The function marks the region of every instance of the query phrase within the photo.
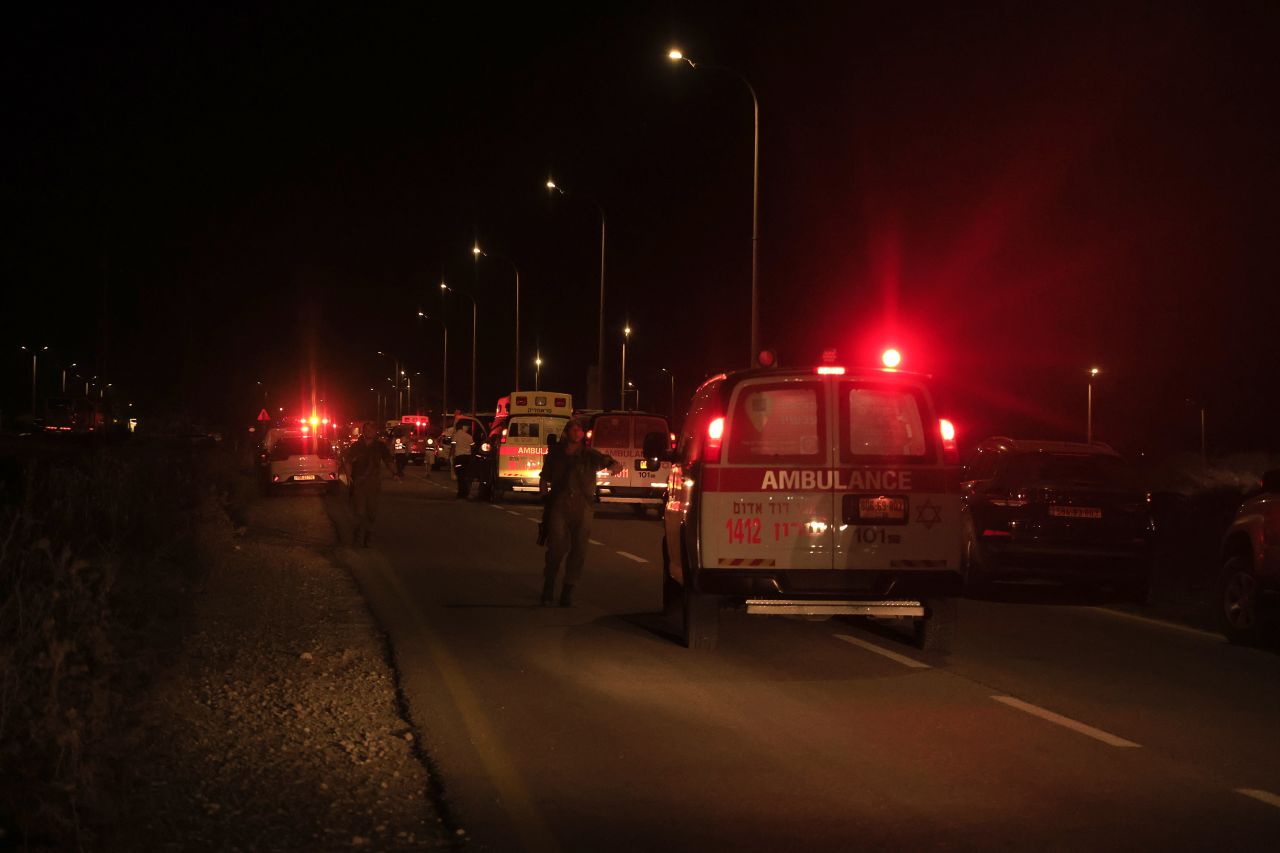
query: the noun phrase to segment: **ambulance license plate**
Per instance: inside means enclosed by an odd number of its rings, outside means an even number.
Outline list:
[[[312,481],[316,479],[316,475],[312,474],[297,474],[299,475],[294,475],[293,479],[297,481]]]
[[[1049,510],[1049,515],[1053,517],[1087,519],[1102,519],[1102,508],[1070,506],[1050,505]]]
[[[908,502],[906,496],[866,495],[845,495],[843,499],[843,519],[845,523],[896,524],[906,524],[908,519]]]

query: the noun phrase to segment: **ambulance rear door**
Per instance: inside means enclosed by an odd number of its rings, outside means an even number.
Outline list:
[[[835,507],[837,526],[835,565],[839,569],[927,571],[958,570],[959,548],[959,510],[958,469],[945,464],[936,414],[924,383],[908,375],[898,376],[848,378],[837,383],[835,417],[839,466]]]
[[[832,570],[834,547],[834,469],[829,420],[833,394],[831,383],[817,374],[783,375],[742,379],[734,388],[723,421],[718,460],[709,446],[702,484],[701,530],[702,568],[708,571],[740,569]]]
[[[502,479],[537,480],[543,467],[544,458],[548,451],[548,437],[553,436],[558,439],[567,421],[563,417],[515,415],[508,422],[498,455],[498,476]]]

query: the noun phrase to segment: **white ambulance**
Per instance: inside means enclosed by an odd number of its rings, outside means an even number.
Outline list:
[[[507,492],[538,494],[540,489],[539,477],[549,445],[549,439],[558,439],[573,412],[571,394],[543,391],[513,391],[508,399],[508,417],[498,436],[498,445],[490,475],[491,499],[499,502]]]
[[[668,434],[668,422],[663,416],[637,411],[605,411],[592,414],[586,439],[591,447],[611,456],[624,465],[617,474],[607,470],[597,472],[596,495],[600,503],[630,505],[636,514],[643,517],[649,508],[657,510],[660,515],[665,502],[670,471],[670,462],[660,461],[655,464],[644,456],[643,444],[647,435],[654,432]]]
[[[666,451],[667,434],[646,435],[645,456],[672,459],[663,543],[664,609],[690,648],[712,648],[717,642],[720,608],[743,607],[748,613],[820,617],[850,615],[910,618],[917,647],[946,652],[954,626],[955,599],[962,591],[959,461],[954,427],[936,414],[927,376],[890,369],[849,369],[830,364],[808,369],[757,368],[711,378],[696,392],[675,451]]]

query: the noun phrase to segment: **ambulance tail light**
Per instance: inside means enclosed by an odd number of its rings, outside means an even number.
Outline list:
[[[554,407],[559,408],[563,408],[567,407],[568,403],[567,398],[563,397],[554,397]]]
[[[956,428],[950,420],[944,418],[939,420],[939,429],[942,441],[944,461],[950,464],[960,464]]]
[[[673,432],[669,433],[670,449],[674,451],[677,447],[677,435]]]
[[[499,443],[503,445],[507,444],[508,436],[508,428],[502,428],[501,435]]]
[[[719,462],[724,428],[724,417],[717,417],[708,424],[706,441],[707,461],[712,462]]]
[[[821,365],[816,368],[816,373],[819,375],[845,375],[845,369],[843,366],[829,365]]]

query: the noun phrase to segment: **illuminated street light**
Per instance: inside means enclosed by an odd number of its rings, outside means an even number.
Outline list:
[[[622,342],[621,355],[620,407],[624,412],[626,409],[626,389],[627,385],[626,376],[626,358],[627,344],[632,330],[628,323],[624,328],[624,337]]]
[[[477,243],[472,250],[477,260],[482,257],[493,257],[504,261],[509,264],[513,270],[515,278],[515,337],[514,341],[515,349],[515,384],[513,390],[519,390],[520,377],[520,272],[514,261],[507,257],[500,255],[483,252]]]
[[[434,320],[440,323],[443,331],[442,355],[442,386],[441,409],[441,424],[445,414],[448,410],[447,404],[448,344],[448,330],[447,325],[440,317],[432,317],[419,309],[417,313],[420,318]]]
[[[674,62],[684,62],[694,69],[709,69],[726,73],[736,78],[745,85],[751,97],[753,105],[753,175],[752,208],[751,316],[749,367],[759,351],[758,276],[758,213],[759,161],[759,102],[754,88],[746,77],[735,70],[722,66],[699,63],[687,57],[677,49],[671,49],[667,55],[668,59]]]
[[[540,351],[535,358],[535,391],[540,390],[540,371],[543,361],[540,356]]]
[[[395,414],[396,419],[401,418],[401,402],[400,387],[398,379],[401,373],[400,362],[398,357],[388,352],[380,351],[376,354],[392,359],[395,365],[393,376],[393,383],[396,395]]]
[[[1089,380],[1087,384],[1087,443],[1092,443],[1093,439],[1093,395],[1092,393],[1093,381],[1100,374],[1100,369],[1096,366],[1089,369]]]
[[[37,416],[37,362],[39,353],[44,352],[48,350],[48,346],[36,347],[28,347],[24,345],[20,345],[19,349],[31,354],[32,364],[31,414],[34,421]]]
[[[477,305],[473,296],[467,293],[454,290],[443,281],[439,284],[442,292],[452,293],[464,296],[470,300],[473,306],[472,327],[472,350],[470,412],[474,413],[476,409],[476,350],[477,328]],[[472,251],[478,251],[478,248]]]
[[[588,196],[574,193],[574,195],[582,197],[595,206],[600,217],[600,259],[597,357],[596,361],[594,382],[588,384],[588,406],[593,408],[603,404],[602,384],[605,289],[606,216],[602,206],[596,201]],[[571,193],[558,186],[550,176],[546,182],[547,189],[558,193],[563,196],[567,196]]]

